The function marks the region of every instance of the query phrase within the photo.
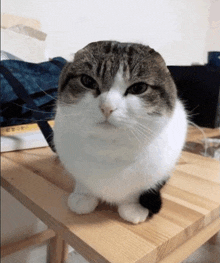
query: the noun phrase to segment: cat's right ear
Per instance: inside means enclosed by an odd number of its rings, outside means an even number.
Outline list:
[[[71,78],[73,78],[73,74],[74,75],[72,71],[72,63],[66,63],[62,70],[59,78],[58,91],[58,92],[62,92],[65,88]]]

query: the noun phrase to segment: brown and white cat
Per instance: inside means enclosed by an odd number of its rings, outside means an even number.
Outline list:
[[[119,216],[128,221],[134,223],[142,222],[154,214],[159,212],[161,205],[160,189],[169,178],[170,174],[176,163],[183,147],[187,130],[187,117],[183,105],[177,97],[176,86],[166,65],[160,54],[149,47],[141,44],[129,43],[123,43],[112,41],[92,42],[76,53],[73,62],[67,63],[60,76],[58,101],[54,132],[54,140],[56,149],[61,161],[66,169],[72,174],[76,182],[75,190],[68,199],[68,204],[71,210],[79,214],[91,213],[98,204],[99,200],[118,205]]]

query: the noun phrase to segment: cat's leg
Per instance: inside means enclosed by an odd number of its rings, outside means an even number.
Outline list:
[[[139,196],[139,201],[137,197],[135,199],[134,197],[126,203],[119,204],[118,207],[118,211],[120,216],[127,221],[131,222],[135,224],[143,222],[148,218],[150,218],[155,214],[157,214],[160,210],[162,206],[162,201],[160,193],[161,188],[165,185],[166,181],[167,180],[165,180],[154,186],[156,187],[154,187],[142,192]]]
[[[72,194],[71,193],[68,199],[68,205],[70,209],[78,214],[85,214],[90,213],[93,211],[94,211],[98,204],[98,198],[94,197],[84,186],[78,183],[77,182],[74,190]]]
[[[138,203],[124,203],[118,205],[118,211],[120,216],[125,220],[130,222],[134,224],[137,224],[145,221],[148,216],[149,212],[149,210],[145,208]]]
[[[158,213],[160,210],[162,206],[162,201],[160,193],[160,191],[150,190],[152,189],[150,189],[141,194],[139,200],[140,205],[144,208],[148,209],[149,211],[149,218],[153,216],[153,215]]]
[[[160,210],[162,206],[162,200],[160,192],[161,188],[165,185],[167,180],[164,180],[156,185],[156,186],[145,191],[140,195],[139,200],[140,205],[149,210],[149,218],[158,213]]]
[[[152,189],[151,189],[142,193],[139,198],[139,203],[128,203],[120,204],[118,207],[118,211],[120,216],[127,221],[131,222],[135,224],[143,222],[148,218],[152,217],[154,214],[158,213],[161,208],[162,204],[161,196],[159,191],[152,191]]]

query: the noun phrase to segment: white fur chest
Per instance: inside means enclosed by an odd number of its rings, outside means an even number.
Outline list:
[[[137,144],[137,140],[130,140],[125,133],[121,133],[119,137],[110,132],[102,133],[102,137],[96,130],[91,129],[88,131],[85,127],[77,125],[77,118],[67,117],[65,119],[58,108],[55,123],[55,136],[54,138],[57,151],[60,158],[66,169],[73,175],[76,180],[82,184],[92,193],[96,196],[108,202],[116,203],[130,198],[134,198],[143,191],[168,177],[170,172],[173,168],[177,159],[178,159],[184,143],[187,125],[185,113],[181,104],[182,103],[178,103],[172,118],[160,134],[149,144],[143,142],[141,146]]]

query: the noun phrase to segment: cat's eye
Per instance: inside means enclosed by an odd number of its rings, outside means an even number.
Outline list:
[[[148,86],[146,83],[140,82],[141,83],[136,83],[131,86],[126,90],[125,95],[126,96],[128,94],[138,95],[143,93],[147,90]]]
[[[91,77],[87,75],[83,74],[81,77],[81,82],[86,88],[93,89],[98,89],[98,85],[96,81]]]

